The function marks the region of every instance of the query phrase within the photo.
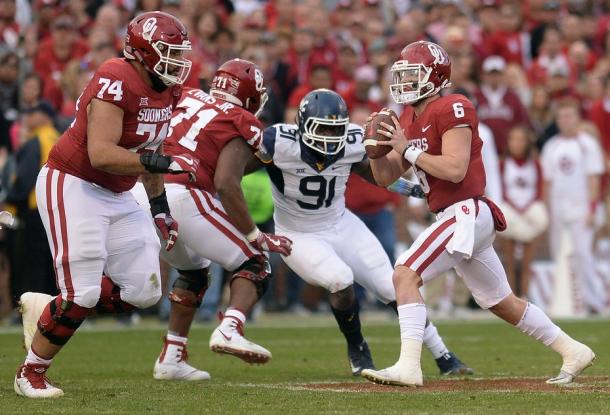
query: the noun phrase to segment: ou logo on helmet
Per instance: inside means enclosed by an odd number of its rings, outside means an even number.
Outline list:
[[[148,41],[152,40],[152,37],[157,29],[157,19],[153,17],[151,17],[144,22],[143,26],[143,30],[142,37]]]
[[[255,87],[257,91],[262,91],[263,89],[264,83],[263,76],[262,72],[258,69],[255,69]]]
[[[434,58],[434,60],[433,64],[444,64],[448,62],[448,60],[444,52],[438,45],[432,43],[427,45],[429,50],[431,54]]]

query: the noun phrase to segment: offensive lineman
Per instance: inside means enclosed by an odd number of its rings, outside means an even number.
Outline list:
[[[391,264],[379,241],[355,215],[345,208],[345,189],[351,170],[374,183],[362,142],[363,132],[360,126],[350,123],[346,105],[341,95],[326,89],[318,89],[309,93],[302,99],[296,117],[296,124],[277,124],[266,129],[264,135],[264,153],[256,154],[267,169],[272,183],[273,198],[275,209],[274,218],[276,233],[293,241],[292,255],[282,257],[287,265],[308,283],[322,287],[329,291],[332,312],[348,344],[348,359],[353,375],[359,375],[363,369],[374,368],[369,348],[362,335],[358,307],[353,286],[354,279],[374,294],[376,298],[396,309],[395,295],[391,279]],[[433,324],[429,323],[425,330],[425,342],[435,358],[442,374],[473,374],[471,370],[447,349]],[[407,195],[417,194],[419,189],[407,189]]]
[[[180,238],[171,252],[162,252],[161,257],[180,272],[169,295],[171,306],[169,325],[163,348],[155,364],[153,374],[156,379],[177,380],[203,380],[211,378],[208,373],[190,366],[186,361],[186,345],[191,323],[208,286],[208,269],[211,260],[232,272],[230,304],[220,324],[213,332],[209,344],[212,351],[234,355],[249,363],[264,363],[271,359],[271,353],[265,348],[247,340],[242,334],[247,315],[267,288],[270,269],[264,252],[276,252],[290,256],[291,244],[289,239],[259,231],[250,216],[241,188],[241,180],[247,163],[261,147],[263,127],[257,117],[267,100],[262,72],[253,62],[234,58],[220,66],[214,76],[209,94],[197,89],[185,90],[173,116],[164,150],[169,155],[186,153],[201,163],[194,184],[177,176],[166,176],[168,201],[175,218],[182,224]],[[145,206],[146,198],[142,189],[135,188],[134,192],[140,204]],[[213,197],[219,194],[220,202]]]
[[[478,304],[562,355],[563,365],[558,375],[546,382],[556,384],[569,383],[594,361],[595,355],[589,347],[572,339],[556,325],[536,306],[518,298],[511,291],[503,267],[492,246],[496,230],[503,230],[506,225],[501,211],[491,202],[484,198],[485,174],[481,158],[481,141],[477,132],[478,122],[473,104],[464,96],[455,94],[441,97],[440,90],[450,85],[451,64],[448,55],[439,45],[424,41],[410,43],[402,50],[400,59],[391,66],[393,80],[389,90],[396,103],[407,105],[399,120],[394,117],[392,126],[382,122],[377,132],[388,137],[390,141],[377,141],[376,145],[387,145],[393,149],[388,154],[370,161],[375,180],[381,185],[389,185],[412,166],[426,194],[430,210],[437,214],[437,221],[423,232],[412,245],[396,262],[393,277],[397,300],[401,333],[401,352],[397,364],[382,370],[364,370],[362,375],[373,382],[404,386],[421,386],[423,382],[420,360],[422,340],[426,321],[426,308],[419,289],[423,283],[452,268],[461,275]]]
[[[177,18],[162,12],[148,12],[135,17],[128,26],[123,59],[111,59],[102,64],[77,101],[76,119],[51,151],[47,165],[42,168],[36,184],[37,202],[53,255],[58,287],[61,293],[49,302],[49,295],[25,293],[21,300],[26,338],[27,356],[15,375],[14,389],[17,394],[32,398],[58,397],[64,393],[47,379],[46,373],[54,357],[69,340],[87,316],[95,310],[110,312],[122,311],[136,307],[144,308],[155,304],[161,296],[158,255],[160,245],[146,214],[138,205],[129,191],[141,175],[149,199],[154,221],[167,242],[166,249],[171,249],[176,240],[178,228],[167,207],[162,173],[196,173],[198,162],[185,155],[167,156],[156,151],[165,138],[173,109],[179,97],[181,86],[190,71],[191,62],[183,56],[191,47],[185,27]]]

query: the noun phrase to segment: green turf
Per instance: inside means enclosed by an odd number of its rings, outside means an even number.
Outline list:
[[[250,366],[232,357],[214,355],[206,346],[212,327],[195,328],[189,342],[190,362],[211,372],[213,381],[197,383],[156,382],[151,376],[153,363],[160,350],[162,330],[140,329],[117,331],[97,331],[85,330],[77,335],[54,362],[50,376],[67,393],[62,399],[35,401],[15,396],[12,384],[15,369],[23,357],[18,333],[0,333],[0,414],[50,414],[55,413],[78,414],[130,414],[149,413],[180,414],[218,413],[229,414],[274,413],[288,414],[299,413],[373,413],[382,414],[405,413],[477,413],[486,414],[515,413],[610,413],[610,393],[569,392],[558,387],[556,393],[470,391],[466,392],[425,393],[425,387],[415,394],[401,388],[387,388],[387,393],[357,393],[299,390],[297,384],[336,382],[365,382],[350,376],[345,355],[345,345],[337,330],[329,323],[308,328],[280,327],[260,324],[248,327],[247,335],[270,349],[275,357],[266,366]],[[560,365],[559,357],[502,322],[476,322],[439,324],[439,328],[449,346],[477,371],[477,377],[540,377],[554,374]],[[598,355],[595,366],[586,371],[588,376],[607,376],[610,372],[610,321],[582,321],[562,324],[567,332],[591,345]],[[366,324],[365,331],[378,368],[393,364],[399,351],[398,328],[387,323]],[[423,353],[423,369],[427,380],[438,379],[436,366],[427,351]]]

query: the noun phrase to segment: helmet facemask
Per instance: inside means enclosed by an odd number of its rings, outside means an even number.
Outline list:
[[[349,118],[327,119],[328,118],[309,117],[303,122],[302,139],[303,143],[310,148],[326,156],[332,156],[338,154],[345,146],[347,137]]]
[[[191,42],[186,40],[180,45],[171,44],[163,41],[157,41],[152,44],[152,47],[159,56],[159,60],[153,69],[154,73],[168,86],[179,84],[183,84],[187,78],[191,70],[192,62],[184,57],[185,53],[191,50]]]
[[[397,104],[412,104],[437,93],[443,88],[450,86],[450,84],[446,79],[440,87],[435,87],[433,82],[430,81],[431,69],[419,63],[415,64],[410,64],[405,60],[399,60],[394,63],[390,70],[392,77],[392,84],[390,84],[390,92],[393,99]]]

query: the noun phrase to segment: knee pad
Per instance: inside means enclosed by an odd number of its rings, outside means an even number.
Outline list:
[[[92,309],[82,307],[71,301],[65,301],[60,294],[48,304],[44,310],[38,322],[38,328],[43,336],[44,336],[53,344],[60,346],[66,344],[73,334],[80,326],[86,317],[91,313]]]
[[[179,270],[179,276],[174,282],[173,287],[190,292],[194,295],[194,299],[179,295],[173,289],[168,296],[170,301],[176,303],[189,307],[198,308],[201,304],[204,295],[208,287],[209,283],[208,268],[196,270]]]
[[[231,277],[231,283],[237,278],[242,278],[252,281],[256,287],[257,295],[259,299],[263,296],[267,289],[269,282],[268,280],[271,274],[271,268],[268,259],[262,255],[257,255],[242,264]]]
[[[111,279],[106,276],[102,277],[100,297],[98,302],[93,309],[99,314],[117,314],[126,313],[132,311],[135,307],[132,305],[123,301],[120,295],[120,287],[114,284]]]

